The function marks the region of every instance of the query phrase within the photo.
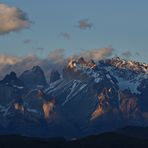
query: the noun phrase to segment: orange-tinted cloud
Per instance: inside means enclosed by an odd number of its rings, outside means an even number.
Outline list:
[[[99,49],[94,49],[87,51],[83,50],[80,54],[82,57],[88,60],[92,59],[97,61],[98,60],[105,58],[106,58],[112,55],[114,50],[113,48],[101,48]]]
[[[30,23],[29,19],[27,17],[26,13],[24,13],[21,9],[9,6],[5,4],[0,3],[0,35],[1,35],[15,31],[21,30],[21,29],[29,27]]]
[[[15,64],[21,60],[20,58],[13,56],[0,55],[0,65],[6,65],[7,64],[11,65]]]

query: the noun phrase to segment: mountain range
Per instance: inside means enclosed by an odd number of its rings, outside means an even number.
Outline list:
[[[24,72],[18,77],[15,72],[8,73],[0,83],[0,134],[17,134],[34,137],[64,137],[69,139],[82,137],[111,131],[121,127],[132,126],[148,126],[148,64],[122,59],[118,57],[97,61],[98,62],[92,60],[87,61],[82,57],[75,59],[71,59],[63,69],[62,73],[60,73],[56,70],[52,70],[49,83],[41,67],[35,66],[31,69]]]

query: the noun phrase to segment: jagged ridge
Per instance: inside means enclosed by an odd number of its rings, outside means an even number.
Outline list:
[[[20,93],[20,90],[12,85],[6,87],[4,83],[0,86],[0,97],[2,104],[0,107],[0,125],[4,126],[12,132],[18,133],[30,135],[51,136],[56,136],[75,137],[101,132],[129,124],[136,125],[148,125],[148,113],[147,104],[148,106],[147,93],[148,85],[147,64],[134,63],[117,58],[102,60],[95,63],[93,60],[87,61],[82,57],[78,59],[70,61],[67,66],[63,70],[62,78],[58,72],[53,71],[51,80],[52,80],[48,87],[44,74],[40,67],[35,67],[31,70],[27,71],[22,74],[25,79],[19,78],[19,81],[28,82],[27,88]],[[35,83],[30,79],[35,78]],[[42,83],[42,87],[37,87]],[[57,76],[54,77],[56,72]],[[35,130],[36,127],[39,130]]]

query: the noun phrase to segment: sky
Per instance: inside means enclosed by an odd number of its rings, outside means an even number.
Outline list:
[[[0,0],[0,55],[15,56],[22,57],[32,55],[36,55],[39,57],[44,58],[52,52],[57,51],[57,49],[65,49],[65,55],[78,54],[82,51],[90,51],[104,49],[109,48],[114,49],[111,54],[113,56],[120,56],[124,58],[130,59],[143,62],[148,63],[148,18],[147,20],[148,12],[148,0],[77,0]],[[13,17],[12,22],[7,22]],[[15,11],[11,9],[15,7]],[[1,12],[3,8],[4,13]]]

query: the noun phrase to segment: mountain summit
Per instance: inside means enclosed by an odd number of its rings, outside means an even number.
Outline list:
[[[47,85],[46,79],[43,71],[41,68],[41,67],[38,66],[34,66],[32,69],[28,70],[27,70],[20,75],[20,77],[19,77],[22,82],[24,82],[24,83],[29,89],[39,87],[45,87],[43,86]]]
[[[5,85],[10,85],[23,86],[24,85],[22,81],[18,78],[17,77],[15,72],[11,72],[11,73],[6,75],[3,80],[0,81],[1,86],[2,85],[7,84]]]

